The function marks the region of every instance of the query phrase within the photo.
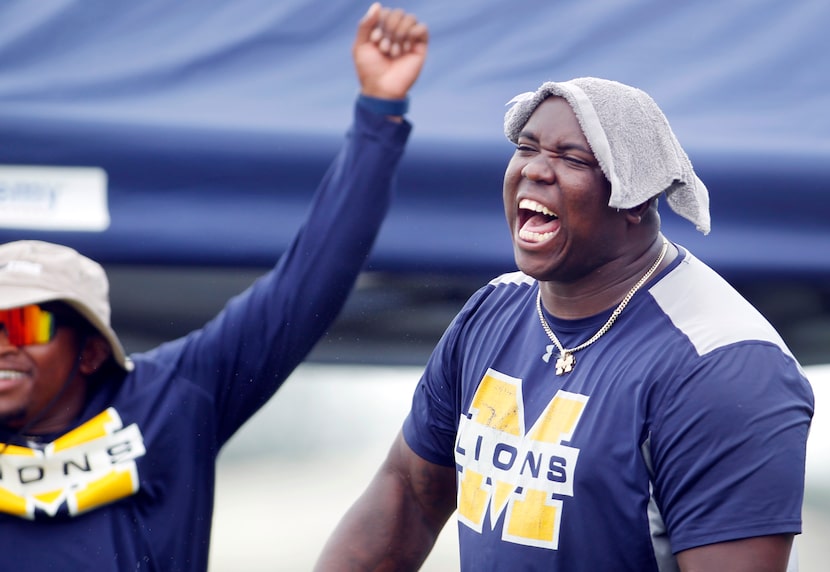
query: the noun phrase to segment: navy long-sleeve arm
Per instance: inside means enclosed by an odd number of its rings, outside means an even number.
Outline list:
[[[182,339],[162,346],[147,356],[157,362],[174,361],[178,376],[187,378],[214,399],[218,420],[218,445],[224,443],[242,423],[269,399],[287,377],[307,355],[338,315],[366,261],[389,207],[395,174],[411,129],[407,122],[397,123],[355,105],[354,121],[343,147],[326,173],[311,203],[304,223],[273,269],[254,283],[248,290],[231,300],[219,314],[203,328]]]

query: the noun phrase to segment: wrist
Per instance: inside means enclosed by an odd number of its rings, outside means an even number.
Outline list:
[[[370,96],[360,93],[357,98],[357,104],[367,110],[377,114],[396,117],[402,116],[407,113],[409,105],[409,98],[395,99],[381,98]]]

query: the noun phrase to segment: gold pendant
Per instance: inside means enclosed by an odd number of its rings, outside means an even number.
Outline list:
[[[575,365],[575,359],[573,354],[566,352],[562,352],[558,358],[555,365],[556,369],[555,371],[556,375],[562,375],[566,373],[570,373],[573,369]]]

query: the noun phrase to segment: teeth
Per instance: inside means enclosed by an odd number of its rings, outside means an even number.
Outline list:
[[[558,216],[549,209],[543,205],[537,202],[530,199],[522,199],[519,204],[519,208],[527,210],[531,210],[545,215],[553,217]]]
[[[551,238],[554,234],[553,232],[539,233],[521,229],[519,232],[519,236],[524,240],[535,242],[542,242]]]
[[[22,373],[18,371],[8,370],[0,370],[0,380],[11,380],[18,379],[23,377]]]

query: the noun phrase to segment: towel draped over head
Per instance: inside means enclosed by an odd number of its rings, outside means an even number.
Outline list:
[[[696,228],[704,234],[710,231],[709,198],[707,188],[695,174],[690,161],[674,135],[665,116],[651,97],[643,91],[615,81],[586,77],[563,82],[546,82],[535,91],[518,95],[507,105],[514,104],[505,115],[504,130],[508,139],[516,143],[521,131],[533,112],[542,101],[551,96],[562,96],[572,107],[584,134],[604,174],[611,184],[609,206],[622,209],[631,208],[663,193],[673,211],[695,224]]]

